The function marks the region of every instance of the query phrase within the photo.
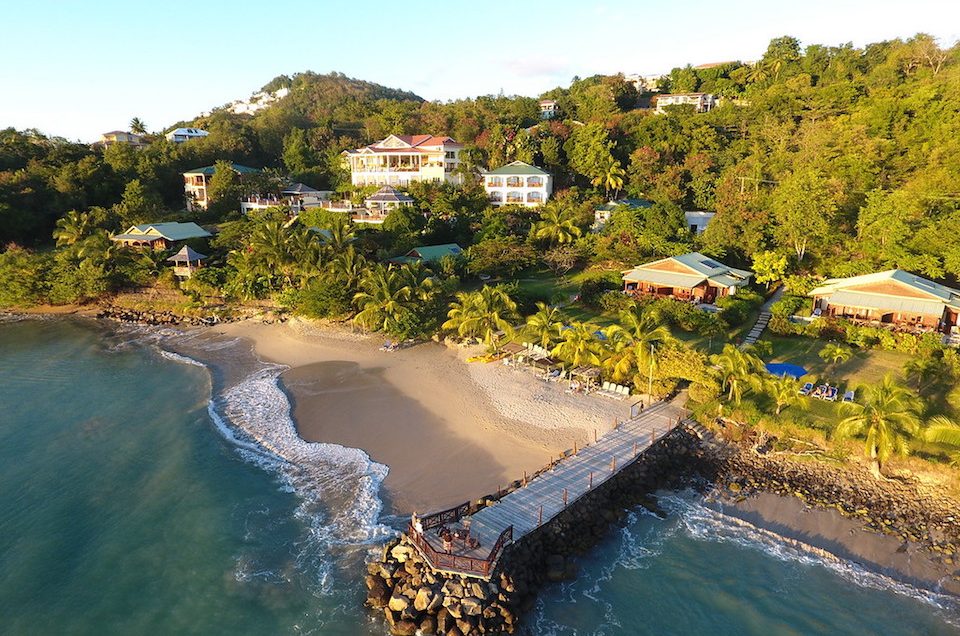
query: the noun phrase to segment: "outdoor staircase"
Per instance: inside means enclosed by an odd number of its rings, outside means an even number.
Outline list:
[[[762,311],[759,315],[758,320],[743,341],[741,348],[743,348],[755,344],[766,328],[771,318],[772,314],[768,311]]]

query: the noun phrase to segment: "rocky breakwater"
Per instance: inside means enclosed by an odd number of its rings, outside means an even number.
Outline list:
[[[722,497],[733,502],[743,501],[762,492],[798,498],[810,507],[836,510],[842,515],[862,523],[865,529],[897,539],[901,542],[900,552],[920,548],[940,566],[945,575],[939,587],[954,594],[960,593],[960,502],[909,479],[876,478],[864,468],[853,466],[837,466],[816,461],[799,461],[778,453],[761,453],[735,444],[715,442],[704,446],[703,461],[700,466],[703,476],[713,481]]]
[[[408,536],[402,535],[385,546],[378,558],[369,563],[366,579],[368,606],[383,613],[392,635],[407,635],[416,633],[461,636],[480,634],[513,633],[526,613],[532,609],[538,592],[544,585],[576,577],[576,557],[586,553],[604,537],[612,526],[621,523],[628,509],[641,505],[657,510],[651,494],[658,489],[686,487],[704,459],[699,437],[688,429],[677,429],[653,445],[633,463],[625,467],[614,477],[570,504],[567,509],[539,528],[507,546],[489,580],[436,571],[423,558]],[[474,512],[481,507],[496,504],[497,500],[522,485],[515,481],[510,489],[478,501],[472,506]]]
[[[106,319],[121,322],[144,324],[158,326],[163,325],[206,326],[217,324],[225,321],[222,317],[215,315],[202,317],[185,315],[165,310],[141,310],[110,306],[102,307],[95,316],[100,319]]]

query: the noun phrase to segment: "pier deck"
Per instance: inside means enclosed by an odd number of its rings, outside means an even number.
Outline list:
[[[520,488],[505,496],[496,504],[486,507],[469,517],[469,535],[479,541],[479,546],[472,548],[457,542],[452,551],[441,555],[452,557],[445,564],[434,564],[438,569],[479,576],[489,574],[499,556],[498,544],[506,533],[515,542],[542,525],[546,524],[583,495],[610,479],[636,459],[658,439],[676,427],[684,416],[685,410],[666,402],[658,402],[599,438],[596,442],[561,460],[551,469],[536,476]],[[489,559],[487,571],[465,571],[476,568],[457,568],[453,559],[454,555],[475,562]],[[427,529],[418,538],[429,545],[430,551],[442,552],[439,536]],[[434,561],[438,555],[425,554],[428,561]]]

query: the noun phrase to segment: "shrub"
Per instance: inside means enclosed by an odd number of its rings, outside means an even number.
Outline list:
[[[311,318],[332,318],[345,316],[351,312],[351,302],[353,294],[349,288],[341,281],[332,277],[327,277],[311,282],[307,287],[294,293],[291,299],[291,305],[296,312]]]
[[[599,306],[604,312],[611,313],[619,313],[627,309],[631,303],[632,299],[618,290],[609,290],[601,294],[599,300]]]
[[[781,299],[772,304],[771,309],[772,316],[788,317],[797,314],[807,301],[805,297],[789,294],[785,294]]]
[[[617,272],[599,272],[601,273],[592,274],[585,278],[582,283],[580,289],[580,299],[583,304],[589,307],[597,309],[601,309],[600,298],[605,292],[622,289],[622,276]]]

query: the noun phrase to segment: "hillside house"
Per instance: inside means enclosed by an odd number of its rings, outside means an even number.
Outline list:
[[[699,303],[714,303],[718,298],[736,294],[739,289],[748,285],[753,275],[750,271],[736,269],[718,262],[700,253],[694,252],[646,263],[623,272],[624,292],[636,296],[664,297]]]
[[[666,108],[670,106],[687,105],[692,105],[698,113],[708,112],[718,105],[714,95],[705,93],[680,93],[678,94],[663,94],[655,96],[655,111],[658,115],[666,113]]]
[[[186,240],[211,237],[212,234],[193,222],[165,222],[149,224],[136,225],[129,228],[126,232],[109,237],[114,241],[125,246],[139,248],[149,248],[159,250],[169,249],[175,244]]]
[[[357,186],[371,185],[404,187],[413,182],[445,182],[460,185],[463,179],[456,171],[460,164],[460,156],[463,146],[450,137],[429,135],[391,135],[376,143],[359,149],[343,151],[342,155],[350,168],[352,185]]]
[[[521,161],[515,161],[497,169],[482,173],[483,185],[491,205],[497,207],[505,205],[518,205],[528,207],[538,207],[547,201],[552,193],[552,175],[541,169]]]
[[[210,180],[215,173],[216,167],[212,165],[183,172],[186,203],[188,211],[193,211],[199,209],[207,209],[209,202],[207,191]],[[258,169],[232,163],[231,167],[235,173],[241,176],[259,173]]]
[[[165,138],[169,141],[176,143],[181,143],[205,137],[209,135],[208,131],[196,128],[177,128],[165,134]]]

